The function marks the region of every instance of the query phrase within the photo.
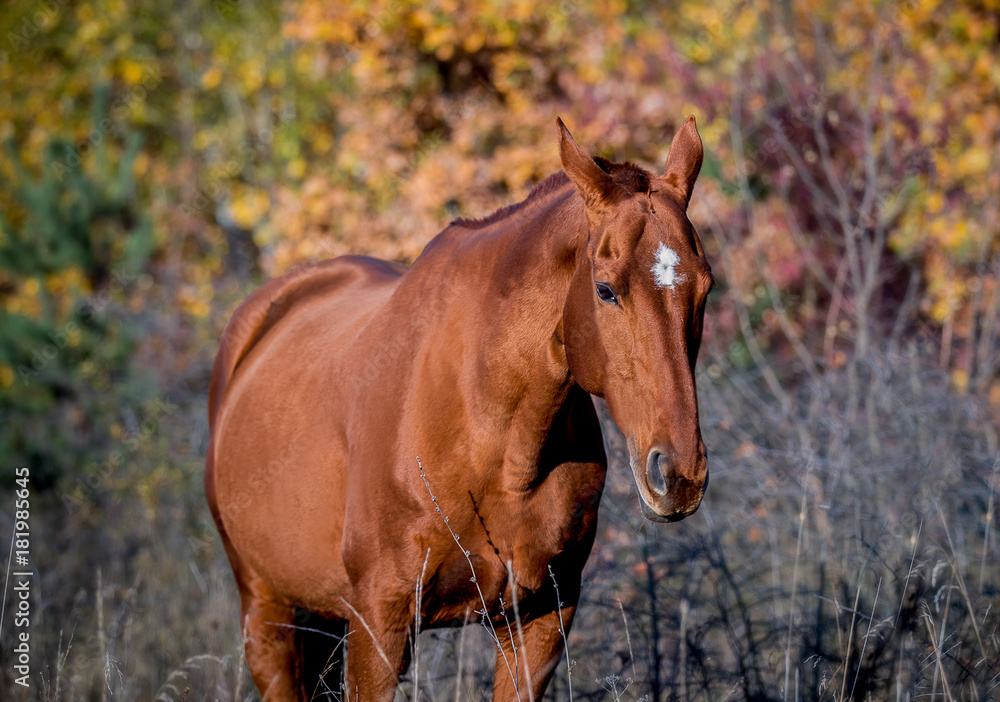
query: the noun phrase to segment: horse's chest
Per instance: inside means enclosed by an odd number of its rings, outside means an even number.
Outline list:
[[[550,566],[557,572],[575,572],[578,577],[592,545],[603,473],[591,480],[583,479],[574,489],[566,491],[553,490],[534,499],[510,501],[501,508],[488,510],[492,517],[477,518],[463,529],[460,540],[464,548],[450,548],[447,556],[440,561],[424,595],[425,618],[429,626],[462,623],[468,614],[474,621],[485,606],[491,618],[506,616],[515,600],[523,604],[532,600],[536,594],[552,587]]]
[[[474,621],[479,617],[473,613],[481,610],[485,601],[490,609],[506,588],[506,574],[498,559],[488,559],[471,552],[468,558],[457,549],[454,554],[442,561],[423,595],[424,607],[424,618],[427,625],[461,624],[467,620]]]
[[[516,566],[511,565],[515,575],[512,582],[507,567],[496,554],[485,558],[472,553],[467,560],[463,555],[442,563],[428,592],[424,593],[424,621],[426,626],[454,625],[481,620],[484,607],[490,619],[502,618],[508,616],[513,619],[513,604],[515,600],[522,603],[538,591],[539,587],[526,587]]]

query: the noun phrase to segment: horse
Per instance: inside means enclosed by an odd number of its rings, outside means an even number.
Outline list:
[[[626,440],[643,515],[654,522],[676,522],[697,510],[708,482],[707,457],[699,426],[695,371],[712,274],[698,235],[686,215],[704,148],[692,115],[675,132],[662,174],[588,155],[557,118],[561,170],[536,185],[526,199],[481,219],[457,219],[431,240],[410,267],[354,254],[313,264],[262,285],[235,311],[222,337],[209,388],[210,443],[204,472],[207,500],[238,585],[247,666],[263,698],[274,702],[303,699],[328,691],[359,700],[392,700],[419,630],[482,621],[498,647],[493,700],[540,699],[558,663],[579,601],[582,570],[593,546],[608,463],[593,395],[603,399]]]

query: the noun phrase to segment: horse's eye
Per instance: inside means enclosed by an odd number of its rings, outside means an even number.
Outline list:
[[[602,301],[618,305],[618,299],[613,289],[608,284],[599,282],[596,285],[598,295]]]

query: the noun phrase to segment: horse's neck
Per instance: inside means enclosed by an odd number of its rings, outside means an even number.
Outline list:
[[[582,204],[570,187],[547,196],[545,202],[497,223],[468,243],[469,260],[488,262],[482,272],[472,271],[468,292],[478,296],[481,309],[486,316],[480,321],[492,343],[479,348],[481,355],[518,373],[525,359],[546,349],[561,319],[569,287],[580,250],[586,246],[587,233]]]
[[[571,388],[569,370],[559,334],[566,298],[579,255],[587,242],[587,226],[582,203],[571,188],[554,194],[528,212],[515,214],[510,221],[500,221],[469,244],[471,260],[495,262],[479,283],[479,289],[468,291],[479,298],[478,311],[481,316],[472,326],[479,330],[464,352],[480,372],[474,374],[476,413],[504,439],[505,484],[515,489],[534,482],[542,444]]]

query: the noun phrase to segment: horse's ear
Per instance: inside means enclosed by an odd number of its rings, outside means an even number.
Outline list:
[[[678,130],[673,139],[665,166],[665,172],[662,178],[674,191],[680,199],[682,205],[685,209],[689,202],[692,191],[702,165],[704,156],[703,145],[695,123],[694,115],[688,117]]]
[[[617,187],[611,176],[600,167],[576,142],[560,118],[557,117],[557,123],[560,133],[560,155],[563,168],[589,209],[600,210],[603,205],[611,204]]]

